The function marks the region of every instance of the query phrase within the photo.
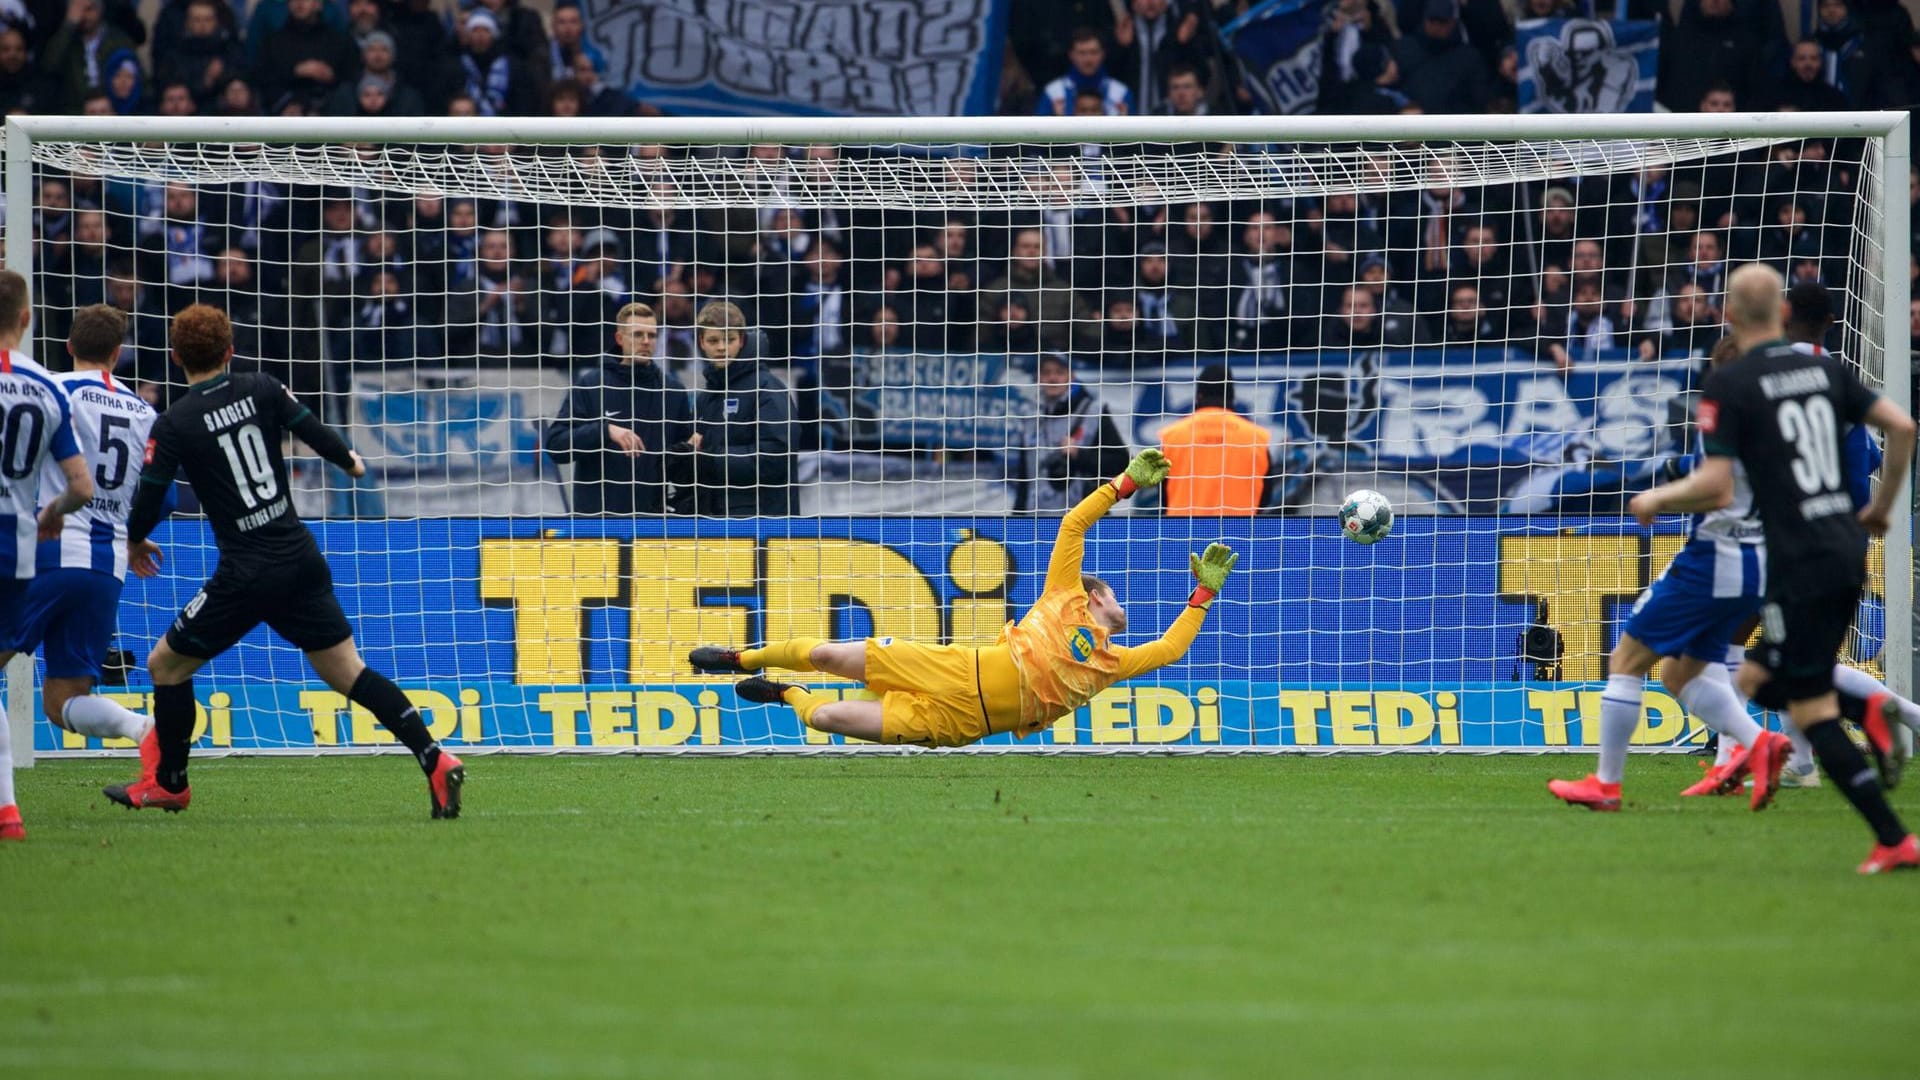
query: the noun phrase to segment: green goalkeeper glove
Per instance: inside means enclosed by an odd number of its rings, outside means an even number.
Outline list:
[[[1188,606],[1208,609],[1220,590],[1238,558],[1238,554],[1224,544],[1216,542],[1208,546],[1203,554],[1190,554],[1191,571],[1199,583],[1188,600]]]
[[[1158,449],[1146,449],[1132,459],[1124,473],[1114,479],[1113,483],[1120,498],[1129,497],[1139,489],[1153,487],[1161,483],[1167,476],[1170,470],[1170,463]]]

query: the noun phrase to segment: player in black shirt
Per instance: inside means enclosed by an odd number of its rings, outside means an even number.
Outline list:
[[[158,763],[136,783],[106,788],[107,797],[130,808],[152,807],[176,812],[188,806],[187,764],[195,716],[192,674],[262,622],[305,653],[312,667],[330,687],[371,711],[414,755],[429,779],[432,818],[458,817],[464,773],[461,761],[434,742],[416,708],[396,685],[363,663],[333,589],[330,568],[292,505],[281,443],[289,431],[330,462],[358,478],[366,466],[343,439],[297,402],[281,383],[262,373],[231,373],[232,326],[224,312],[198,303],[176,314],[172,326],[172,358],[185,372],[191,390],[155,422],[128,527],[129,565],[141,577],[156,573],[159,549],[147,538],[160,519],[163,496],[178,471],[185,471],[209,520],[221,555],[214,575],[184,608],[147,660],[154,687],[154,731]]]
[[[1763,638],[1739,673],[1742,691],[1770,709],[1784,704],[1790,720],[1805,733],[1825,771],[1874,830],[1878,844],[1860,870],[1865,873],[1920,866],[1920,846],[1888,806],[1878,777],[1843,730],[1831,671],[1857,610],[1866,575],[1867,534],[1884,535],[1915,446],[1915,423],[1902,409],[1863,386],[1848,368],[1830,355],[1798,352],[1783,335],[1782,278],[1768,266],[1745,265],[1729,279],[1727,316],[1743,356],[1708,375],[1697,414],[1708,457],[1688,478],[1635,496],[1631,509],[1644,525],[1662,513],[1703,511],[1726,505],[1733,493],[1732,462],[1737,458],[1747,472],[1767,542],[1767,603],[1762,612]],[[1888,443],[1881,484],[1867,507],[1855,512],[1840,444],[1849,426],[1863,421],[1885,432]]]

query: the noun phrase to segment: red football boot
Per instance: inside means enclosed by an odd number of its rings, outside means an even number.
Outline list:
[[[460,759],[442,749],[433,770],[428,776],[431,804],[431,818],[436,819],[453,819],[458,817],[461,809],[461,797],[465,776],[463,764]]]
[[[1596,775],[1591,774],[1579,780],[1550,780],[1547,786],[1551,794],[1574,806],[1583,806],[1595,812],[1617,812],[1622,808],[1621,785],[1617,783],[1610,784],[1599,781]]]
[[[1683,797],[1732,794],[1740,790],[1748,769],[1748,748],[1738,746],[1724,764],[1713,766],[1702,765],[1706,772],[1702,779],[1680,792]]]
[[[1785,735],[1764,730],[1748,750],[1746,761],[1753,778],[1753,788],[1750,801],[1751,810],[1757,811],[1765,809],[1771,802],[1778,789],[1780,775],[1792,753],[1792,743]]]
[[[130,809],[161,809],[173,814],[187,809],[191,798],[189,787],[176,793],[167,790],[151,777],[145,777],[131,784],[107,786],[102,793],[112,801]]]
[[[141,780],[151,780],[155,777],[160,760],[160,750],[158,746],[156,729],[150,726],[148,731],[138,744]]]
[[[1874,874],[1902,869],[1920,869],[1920,843],[1913,834],[1909,834],[1898,844],[1889,846],[1877,844],[1866,860],[1857,868],[1860,874]]]
[[[1867,700],[1865,714],[1860,726],[1866,737],[1881,779],[1882,789],[1891,790],[1897,786],[1907,759],[1903,744],[1895,737],[1894,726],[1901,723],[1898,704],[1892,694],[1876,694]]]
[[[10,804],[0,807],[0,841],[13,841],[25,839],[24,825],[17,805]]]

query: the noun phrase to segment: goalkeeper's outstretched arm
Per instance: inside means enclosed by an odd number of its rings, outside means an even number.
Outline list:
[[[1190,564],[1197,582],[1186,609],[1159,639],[1145,645],[1120,649],[1119,679],[1132,678],[1175,662],[1184,655],[1195,639],[1210,606],[1239,556],[1224,544],[1214,543],[1203,554],[1190,556]]]
[[[1158,449],[1148,449],[1135,456],[1121,475],[1099,486],[1068,513],[1062,521],[1050,559],[1044,590],[1079,589],[1084,555],[1085,535],[1090,526],[1120,500],[1140,489],[1156,486],[1164,480],[1170,468],[1168,461]]]

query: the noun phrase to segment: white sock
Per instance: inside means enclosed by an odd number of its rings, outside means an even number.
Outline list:
[[[1731,742],[1750,747],[1762,730],[1741,704],[1726,676],[1724,669],[1710,666],[1698,677],[1691,680],[1680,689],[1677,699],[1688,712],[1698,717],[1719,735],[1722,748],[1732,752],[1725,744]]]
[[[150,718],[133,712],[106,698],[90,694],[70,697],[63,708],[63,718],[68,729],[85,736],[101,738],[126,738],[139,743],[153,724]]]
[[[1613,674],[1609,676],[1606,688],[1602,695],[1599,761],[1595,775],[1602,783],[1621,783],[1630,742],[1640,723],[1645,677],[1638,675]]]
[[[1833,674],[1833,681],[1836,689],[1862,698],[1870,698],[1881,693],[1892,694],[1891,690],[1882,682],[1863,671],[1844,665],[1836,665]],[[1893,695],[1900,707],[1901,719],[1908,727],[1920,732],[1920,706],[1898,695]]]
[[[1805,773],[1811,771],[1815,764],[1812,746],[1804,734],[1794,724],[1786,723],[1784,730],[1792,745],[1792,754],[1785,768],[1796,773]]]
[[[14,805],[16,801],[14,786],[10,722],[6,716],[0,714],[0,806]]]

